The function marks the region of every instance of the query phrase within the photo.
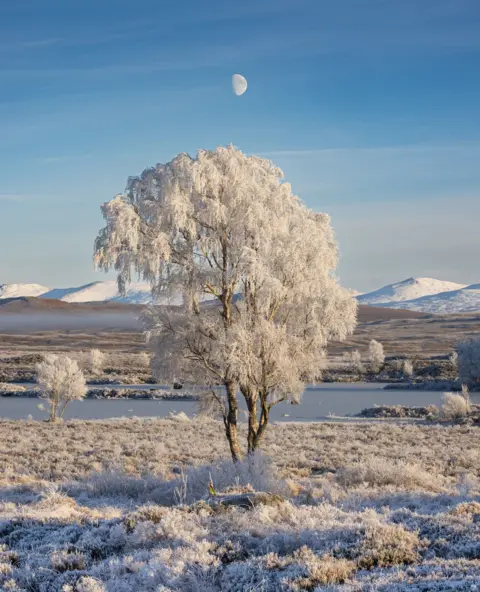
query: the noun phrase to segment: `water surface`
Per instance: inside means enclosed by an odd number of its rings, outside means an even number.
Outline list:
[[[342,383],[330,383],[306,388],[300,405],[281,403],[271,410],[271,421],[323,421],[331,416],[341,416],[354,415],[363,409],[379,405],[398,405],[413,406],[440,405],[442,393],[433,391],[399,390],[383,390],[383,384],[361,383],[350,384]],[[189,417],[196,414],[196,403],[192,401],[138,400],[123,400],[88,399],[70,403],[64,415],[65,419],[71,418],[88,419],[101,419],[125,417],[166,417],[171,413],[185,412]],[[0,399],[0,417],[11,419],[25,419],[30,415],[35,419],[43,419],[47,414],[38,409],[39,399],[4,397]],[[124,388],[149,389],[162,388],[157,385],[106,385],[106,388]],[[480,402],[480,393],[472,393],[472,402]],[[244,405],[239,419],[244,420]]]

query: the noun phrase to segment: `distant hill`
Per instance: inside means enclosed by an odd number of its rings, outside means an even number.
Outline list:
[[[436,314],[446,314],[475,312],[480,311],[480,283],[460,289],[422,297],[403,302],[393,303],[389,303],[385,306],[396,309],[402,309],[414,311],[428,312]]]
[[[464,284],[459,284],[452,282],[439,280],[431,278],[416,278],[412,277],[397,283],[387,285],[375,291],[357,296],[357,299],[360,304],[384,306],[388,306],[392,303],[398,303],[407,301],[454,290],[459,290],[466,287]]]
[[[50,288],[36,284],[6,284],[0,285],[0,298],[37,297],[44,299],[52,299],[64,302],[75,303],[98,302],[111,302],[141,304],[149,304],[158,301],[152,296],[150,284],[145,282],[133,282],[127,287],[125,295],[120,295],[118,291],[117,282],[112,280],[98,281],[77,287],[59,288]],[[171,304],[179,303],[179,298],[170,300]],[[163,298],[163,303],[167,300]]]
[[[384,307],[376,307],[363,305],[359,305],[358,312],[358,322],[361,323],[381,321],[409,319],[418,319],[426,317],[425,313],[411,310],[395,309]]]
[[[96,313],[111,314],[133,313],[138,314],[143,310],[145,305],[114,301],[80,303],[76,302],[67,302],[50,298],[46,299],[37,297],[24,297],[20,298],[14,298],[0,299],[0,314],[19,313],[31,314],[35,313],[52,314],[58,313],[63,314],[91,314]],[[359,305],[358,322],[367,322],[383,320],[417,318],[423,318],[425,314],[409,310],[398,310],[381,307],[372,307]]]
[[[32,296],[34,297],[39,296],[50,289],[46,287],[38,284],[32,284],[21,283],[17,284],[0,284],[0,298],[8,298],[27,297]]]
[[[43,285],[23,283],[24,284],[4,284],[0,285],[0,298],[37,297],[44,299],[53,299],[65,302],[101,302],[113,300],[120,302],[145,303],[153,302],[149,283],[141,282],[132,283],[128,288],[125,296],[119,295],[116,281],[109,280],[107,281],[99,281],[76,287],[60,288],[49,288]]]
[[[352,297],[356,297],[360,305],[374,306],[380,308],[401,309],[432,314],[459,313],[480,311],[480,297],[478,293],[478,284],[469,286],[462,284],[430,278],[416,278],[412,277],[397,283],[390,284],[372,292],[360,294],[354,290],[351,290]],[[150,286],[147,282],[134,282],[128,286],[125,295],[119,295],[115,280],[93,282],[82,286],[65,288],[50,288],[37,284],[0,284],[0,298],[38,298],[42,300],[53,300],[65,303],[108,303],[145,305],[153,303],[166,304],[166,299],[156,300],[152,297]],[[180,304],[180,297],[168,301],[172,304]]]
[[[100,302],[114,300],[128,302],[140,302],[145,303],[152,302],[151,289],[149,283],[132,283],[129,287],[125,298],[119,295],[116,281],[97,281],[82,286],[62,289],[53,289],[40,295],[40,298],[47,299],[51,298],[67,302]]]
[[[66,313],[82,314],[101,313],[138,313],[143,307],[133,304],[114,302],[104,302],[71,303],[52,298],[46,299],[35,297],[23,297],[19,298],[12,298],[0,299],[0,314],[19,313],[41,313],[45,314]]]

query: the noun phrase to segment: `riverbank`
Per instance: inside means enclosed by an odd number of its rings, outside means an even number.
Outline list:
[[[181,389],[177,390],[152,388],[148,389],[143,389],[129,388],[129,384],[123,387],[113,388],[103,388],[99,386],[93,388],[89,388],[85,397],[87,399],[124,400],[151,400],[158,401],[162,400],[177,401],[198,401],[198,395],[188,390]],[[0,397],[11,398],[41,398],[41,390],[33,386],[27,386],[4,383],[0,385]]]

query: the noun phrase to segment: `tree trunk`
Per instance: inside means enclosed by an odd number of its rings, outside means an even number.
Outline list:
[[[69,400],[65,401],[62,407],[60,414],[59,413],[59,418],[62,419],[67,405],[68,403],[68,401]]]
[[[227,382],[225,386],[226,388],[228,408],[225,420],[225,426],[226,436],[228,440],[233,461],[236,462],[240,460],[242,456],[238,440],[238,413],[237,390],[236,384],[232,382]]]
[[[267,403],[267,395],[262,392],[258,393],[256,390],[250,390],[245,388],[240,390],[244,397],[248,411],[248,434],[247,438],[248,448],[248,454],[254,454],[256,450],[259,446],[262,440],[269,422],[269,407]],[[261,411],[259,419],[258,417],[258,410],[259,394],[260,394]]]
[[[258,430],[257,405],[257,396],[256,392],[243,391],[242,393],[244,396],[247,405],[248,413],[248,435],[247,439],[248,443],[248,455],[254,453],[256,447],[255,443]]]
[[[54,399],[50,401],[50,420],[51,422],[55,422],[56,421],[57,411],[57,404],[55,400]]]
[[[249,442],[249,453],[253,454],[260,445],[268,425],[270,408],[267,402],[267,392],[261,392],[260,395],[261,413],[259,422],[257,423],[257,427],[253,435],[251,447]],[[256,401],[255,403],[255,411],[256,409]],[[255,399],[257,398],[255,395]]]

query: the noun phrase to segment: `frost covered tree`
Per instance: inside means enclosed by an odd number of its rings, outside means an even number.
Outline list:
[[[170,162],[145,170],[140,176],[129,179],[126,194],[117,196],[101,207],[107,225],[98,235],[95,245],[95,263],[102,270],[117,269],[119,289],[123,291],[135,272],[151,284],[154,295],[167,297],[183,294],[183,305],[151,307],[144,318],[148,339],[154,353],[152,368],[158,378],[209,386],[202,404],[222,416],[233,460],[241,458],[237,427],[239,396],[244,398],[248,412],[248,452],[253,452],[259,445],[266,429],[272,407],[282,401],[298,402],[306,382],[318,378],[328,340],[344,340],[353,331],[356,321],[356,302],[349,292],[340,286],[334,275],[338,257],[337,246],[328,215],[310,211],[283,181],[283,172],[269,160],[246,155],[231,145],[211,151],[201,149],[195,158],[181,153]]]
[[[91,374],[96,375],[101,374],[105,364],[105,354],[98,349],[91,349],[89,353],[88,364]]]
[[[343,360],[349,370],[355,373],[360,374],[364,372],[364,369],[360,352],[356,349],[351,351],[345,352],[343,356]]]
[[[381,369],[384,364],[385,360],[383,345],[379,342],[373,339],[369,342],[369,359],[371,363],[373,371],[377,372]]]
[[[402,366],[403,374],[404,376],[410,378],[414,373],[414,369],[413,364],[411,360],[407,359],[403,361],[403,368]]]
[[[141,352],[138,357],[140,366],[145,370],[149,370],[150,368],[150,355],[146,352]]]
[[[480,382],[480,337],[476,337],[459,343],[456,346],[456,353],[459,355],[457,361],[459,377],[462,382],[470,386],[477,386]]]
[[[41,397],[48,401],[50,408],[49,416],[50,422],[62,418],[69,401],[83,399],[87,391],[84,374],[76,361],[64,355],[47,354],[44,358],[44,360],[36,365],[37,381],[41,391]]]
[[[458,354],[456,351],[452,351],[448,359],[451,365],[454,369],[458,369]]]

